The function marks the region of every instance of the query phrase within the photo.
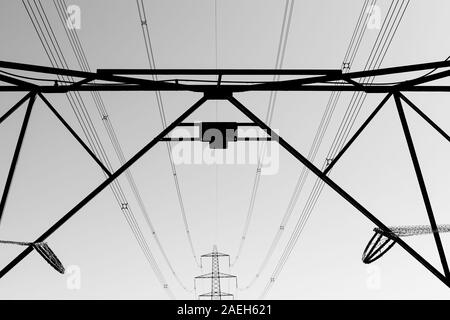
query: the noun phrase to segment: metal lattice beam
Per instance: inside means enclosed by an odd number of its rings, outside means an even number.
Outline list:
[[[90,201],[136,162],[159,142],[164,141],[174,128],[183,124],[184,120],[208,100],[227,100],[251,120],[251,125],[256,125],[265,131],[271,139],[277,141],[281,146],[356,209],[370,220],[385,234],[390,234],[392,242],[398,244],[446,285],[450,287],[450,278],[447,262],[424,182],[400,99],[402,99],[446,139],[450,140],[449,136],[400,92],[408,91],[429,92],[450,91],[450,86],[429,84],[430,82],[450,76],[450,70],[441,70],[450,67],[450,61],[436,62],[342,74],[340,71],[324,69],[314,70],[194,70],[190,69],[162,70],[132,70],[103,69],[93,73],[0,61],[0,72],[4,69],[13,69],[17,72],[29,72],[47,76],[52,75],[69,75],[79,79],[76,83],[53,86],[40,85],[38,80],[31,82],[21,80],[11,76],[0,77],[5,84],[0,84],[0,91],[28,91],[27,95],[0,118],[0,123],[16,110],[28,97],[31,102],[38,93],[66,128],[81,143],[65,120],[51,109],[54,109],[45,97],[43,93],[63,93],[73,91],[187,91],[202,93],[202,97],[155,137],[124,164],[114,172],[108,172],[108,178],[94,189],[59,220],[34,241],[39,243],[45,240],[85,206]],[[392,95],[394,96],[416,174],[422,192],[431,226],[444,270],[444,275],[432,265],[333,180],[326,175],[329,171],[340,159]],[[372,114],[368,117],[330,165],[323,172],[312,163],[233,96],[234,93],[254,91],[364,91],[368,93],[386,93],[385,97]],[[203,85],[181,83],[183,80],[167,81],[153,81],[141,76],[155,73],[169,75],[217,75],[217,83]],[[370,85],[358,83],[359,78],[396,75],[410,72],[431,70],[439,72],[425,76],[402,81],[392,84]],[[295,79],[263,82],[254,84],[224,84],[223,75],[253,75],[282,74],[296,77]],[[31,252],[32,248],[28,247],[0,271],[0,278],[5,275]],[[380,245],[392,245],[380,238],[371,255],[381,252]],[[335,81],[346,81],[348,85],[334,86]],[[21,137],[16,146],[16,153],[20,152]],[[2,193],[8,195],[10,181]],[[14,172],[16,161],[13,161],[10,171]],[[32,102],[27,109],[28,118],[31,111]],[[21,133],[24,129],[29,119],[25,119]],[[85,150],[92,155],[87,146],[82,144]],[[92,158],[104,169],[98,160]]]

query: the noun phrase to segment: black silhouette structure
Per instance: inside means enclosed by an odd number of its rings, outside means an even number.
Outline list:
[[[397,110],[428,216],[429,222],[443,269],[442,273],[399,237],[394,241],[446,285],[450,287],[450,273],[441,238],[404,111],[404,103],[412,109],[450,143],[450,136],[445,132],[404,95],[408,92],[450,92],[450,86],[431,82],[450,77],[450,61],[443,61],[344,73],[340,70],[321,69],[281,70],[259,69],[172,69],[100,69],[95,72],[88,72],[0,61],[0,92],[26,92],[25,96],[0,117],[0,124],[24,103],[29,101],[0,203],[0,219],[3,213],[24,137],[35,99],[39,97],[107,175],[106,179],[36,239],[36,243],[43,242],[76,214],[90,201],[135,163],[159,142],[169,139],[168,135],[208,100],[224,100],[229,102],[250,119],[251,124],[267,132],[269,138],[278,142],[282,147],[379,228],[385,236],[393,234],[392,230],[327,175],[390,98],[394,99]],[[191,106],[114,172],[110,172],[86,145],[46,98],[47,94],[66,93],[72,91],[187,91],[199,93],[201,98]],[[323,171],[318,168],[239,101],[235,98],[234,94],[254,91],[359,91],[386,95],[380,103]],[[417,71],[428,72],[424,75],[393,83],[362,83],[361,78],[399,75]],[[28,246],[25,250],[4,267],[0,272],[0,278],[4,276],[31,252],[32,248]],[[78,81],[67,83],[61,83],[57,86],[42,83],[57,75],[71,76]],[[213,148],[223,148],[237,136],[233,134],[223,142],[219,143],[203,137],[200,139],[211,144]],[[255,76],[281,75],[292,79],[273,81],[254,81]],[[206,126],[220,132],[231,128],[233,132],[237,125],[214,123]],[[195,80],[183,78],[187,76],[201,76],[204,75],[217,75],[217,81]],[[248,82],[228,80],[227,77],[248,75],[253,80]],[[148,75],[154,75],[182,77],[168,80],[149,80]],[[34,79],[21,77],[22,72],[35,75]]]
[[[197,123],[182,123],[178,126],[189,127],[199,127],[199,137],[164,137],[161,141],[195,141],[208,142],[210,149],[228,149],[228,142],[247,141],[272,141],[271,137],[266,133],[266,137],[242,137],[238,135],[238,129],[241,127],[251,127],[256,125],[252,123],[222,122],[201,122]]]
[[[221,300],[224,298],[234,298],[234,294],[223,292],[221,289],[221,279],[227,279],[234,278],[236,281],[236,288],[237,286],[237,277],[233,275],[220,272],[220,258],[228,257],[228,263],[230,266],[230,259],[228,254],[219,253],[215,244],[211,253],[205,254],[201,256],[201,259],[206,258],[211,258],[211,271],[212,272],[195,277],[194,282],[194,287],[196,287],[196,280],[205,279],[210,279],[211,283],[211,291],[206,293],[201,294],[197,297],[200,299]]]

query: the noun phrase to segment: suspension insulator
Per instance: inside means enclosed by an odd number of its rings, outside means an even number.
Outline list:
[[[381,231],[375,229],[375,232],[364,250],[362,257],[362,261],[367,264],[371,263],[382,257],[386,252],[392,248],[395,243],[395,239],[385,234]]]
[[[46,261],[48,263],[56,270],[60,273],[64,275],[65,270],[64,266],[58,258],[50,248],[45,242],[37,242],[32,244],[33,247]]]

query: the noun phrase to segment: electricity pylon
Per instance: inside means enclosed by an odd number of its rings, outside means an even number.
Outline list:
[[[212,253],[205,254],[201,256],[201,266],[202,264],[202,258],[211,258],[211,271],[212,272],[195,277],[194,282],[194,287],[196,287],[196,279],[211,279],[211,291],[198,296],[199,299],[204,298],[208,298],[212,300],[222,300],[223,297],[229,297],[234,299],[234,294],[228,293],[221,291],[221,279],[230,278],[234,278],[236,281],[236,288],[237,286],[237,277],[233,275],[220,272],[220,263],[219,258],[224,257],[228,257],[228,262],[230,266],[230,260],[229,255],[218,252],[216,244],[215,246],[214,244]]]
[[[38,97],[43,102],[97,164],[107,177],[37,237],[34,243],[42,243],[76,215],[90,202],[128,170],[161,141],[172,141],[171,134],[176,127],[193,125],[184,121],[201,108],[209,101],[220,100],[229,103],[248,119],[248,123],[201,123],[200,135],[185,138],[188,140],[208,142],[212,149],[225,149],[229,143],[239,141],[251,141],[259,137],[239,137],[238,126],[247,125],[258,127],[268,134],[261,139],[275,142],[347,202],[358,212],[371,221],[382,233],[376,233],[380,240],[373,241],[385,241],[384,248],[394,242],[400,246],[444,284],[450,288],[450,269],[428,191],[409,126],[404,107],[410,108],[449,143],[450,136],[406,96],[411,92],[450,92],[450,86],[438,80],[450,79],[450,60],[342,73],[341,69],[159,69],[98,69],[94,72],[89,72],[4,61],[0,61],[0,92],[23,92],[27,94],[0,116],[0,125],[20,108],[26,108],[0,201],[0,222],[4,213],[34,102]],[[442,270],[435,267],[398,235],[394,233],[368,209],[328,175],[335,165],[342,162],[342,158],[381,110],[391,107],[386,103],[393,98],[425,207],[436,248],[439,254]],[[177,91],[202,94],[197,101],[188,107],[117,169],[111,172],[60,114],[45,96],[52,94],[64,94],[84,91],[94,92],[113,91],[129,92],[146,91]],[[236,96],[244,92],[262,92],[275,92],[288,91],[299,92],[363,92],[368,95],[383,94],[383,98],[335,156],[327,160],[327,166],[323,169],[317,166],[241,102]],[[0,270],[0,279],[12,270],[33,251],[33,246],[28,246]],[[56,85],[42,84],[43,80],[55,81],[62,76],[72,77],[73,81]],[[186,75],[202,78],[206,75],[214,76],[218,81],[182,79]],[[379,78],[390,75],[400,78],[396,83],[377,82]],[[147,77],[154,75],[174,76],[173,80],[152,80]],[[269,75],[290,76],[276,81],[263,80]],[[370,262],[374,252],[378,254],[378,245],[364,262]],[[417,71],[425,72],[423,76],[415,77]],[[367,78],[373,79],[375,83],[366,83]],[[236,81],[237,75],[246,81]],[[178,142],[186,139],[178,136]],[[21,107],[27,101],[27,107]]]

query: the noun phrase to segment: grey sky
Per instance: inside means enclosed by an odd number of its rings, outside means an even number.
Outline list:
[[[325,187],[320,199],[285,267],[267,296],[272,299],[349,298],[450,298],[449,290],[397,245],[371,269],[361,262],[361,254],[372,233],[373,225],[329,188]],[[34,252],[1,280],[0,295],[2,299],[27,298],[54,298],[71,299],[112,298],[163,299],[167,296],[139,248],[110,190],[106,189],[69,222],[49,238],[48,242],[66,266],[77,265],[81,271],[81,289],[72,291],[67,288],[68,275],[58,275]],[[34,109],[5,213],[0,226],[1,239],[32,241],[104,179],[100,171],[39,100]],[[427,224],[427,217],[394,105],[392,99],[333,171],[332,178],[388,225]],[[177,172],[196,254],[208,253],[216,242],[220,251],[234,256],[237,252],[251,193],[256,164],[231,165],[177,165]],[[145,5],[157,68],[215,68],[214,0],[146,0]],[[299,1],[295,3],[283,68],[340,68],[363,2],[355,0],[337,1]],[[274,68],[285,1],[218,0],[218,68]],[[103,68],[148,68],[136,1],[66,1],[81,7],[81,29],[77,31],[92,69]],[[132,171],[161,241],[180,278],[191,287],[194,277],[204,272],[195,266],[187,240],[165,146],[161,143],[138,162]],[[240,285],[246,285],[255,274],[279,225],[302,167],[284,151],[280,151],[279,174],[262,177],[251,224],[241,259],[230,272],[237,275]],[[450,44],[447,40],[449,1],[411,1],[382,65],[389,66],[443,60],[450,54]],[[154,93],[116,93],[101,93],[127,159],[162,129]],[[409,110],[408,117],[438,223],[450,223],[448,193],[450,149],[444,140]],[[308,152],[330,93],[303,93],[279,93],[272,126],[304,155]],[[26,63],[50,65],[21,1],[7,0],[0,2],[0,59]],[[275,254],[258,282],[249,290],[237,293],[238,298],[258,298],[267,282],[297,220],[315,179],[311,174]],[[0,127],[0,180],[5,181],[24,111],[23,107]],[[193,298],[178,286],[155,243],[124,177],[120,181],[156,259],[177,298]],[[445,132],[450,132],[447,107],[450,96],[445,94],[408,94]],[[79,69],[52,1],[41,0],[70,66]],[[190,93],[162,93],[167,118],[170,122],[199,97]],[[314,164],[321,166],[350,99],[350,94],[343,94]],[[441,270],[431,235],[408,239],[409,243]],[[237,96],[259,116],[265,117],[270,93],[250,93]],[[83,97],[109,155],[117,168],[118,162],[90,96],[84,93]],[[362,69],[379,30],[368,29],[351,70]],[[64,96],[48,95],[50,100],[79,133],[80,128]],[[218,121],[246,120],[243,116],[221,101],[218,105]],[[355,125],[359,125],[381,99],[381,94],[367,97]],[[215,120],[215,102],[208,102],[190,120]],[[20,248],[1,246],[0,266],[5,265],[20,252]],[[0,115],[23,95],[1,93]],[[379,0],[382,18],[386,13],[391,2]],[[380,286],[374,289],[369,283],[374,273],[379,276]],[[450,243],[449,234],[442,236],[446,249]],[[197,288],[199,292],[209,289],[206,284]],[[216,202],[216,168],[218,197]]]

